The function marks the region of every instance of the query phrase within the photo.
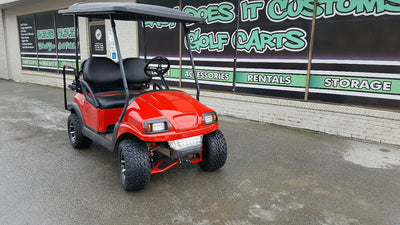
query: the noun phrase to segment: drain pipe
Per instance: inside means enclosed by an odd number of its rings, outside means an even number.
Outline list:
[[[308,64],[307,71],[307,76],[306,83],[304,100],[307,101],[308,101],[309,86],[311,73],[311,65],[313,49],[314,36],[315,30],[316,12],[317,4],[318,0],[314,0],[313,17],[311,29],[310,45],[309,50]]]

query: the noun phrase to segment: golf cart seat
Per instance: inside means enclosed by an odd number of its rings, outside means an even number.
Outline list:
[[[144,69],[146,64],[145,60],[138,58],[127,58],[123,60],[123,61],[125,72],[129,89],[130,90],[134,90],[147,89],[152,78],[146,74],[145,75]]]
[[[122,108],[125,103],[125,95],[119,65],[110,59],[105,57],[91,57],[82,63],[83,80],[82,84],[84,94],[88,102],[97,108],[103,109]],[[144,60],[136,58],[130,58],[123,61],[131,98],[135,95],[140,93],[140,90],[147,88],[151,78],[144,73],[144,67],[145,63]]]

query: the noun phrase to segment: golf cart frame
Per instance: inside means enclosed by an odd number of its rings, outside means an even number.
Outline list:
[[[74,15],[76,51],[75,69],[64,65],[63,71],[64,87],[64,100],[65,108],[71,112],[68,122],[68,131],[70,142],[74,148],[87,148],[93,141],[112,151],[118,151],[120,174],[123,186],[127,191],[142,189],[148,185],[151,174],[161,173],[184,161],[194,164],[199,163],[202,170],[211,171],[218,169],[225,164],[227,152],[225,139],[219,129],[218,119],[215,112],[199,102],[200,91],[198,79],[194,76],[197,91],[195,99],[185,93],[175,90],[170,90],[163,76],[169,69],[170,65],[167,58],[159,56],[149,60],[138,58],[122,59],[115,20],[142,21],[157,21],[181,23],[186,37],[193,73],[196,74],[195,65],[190,47],[191,41],[188,35],[190,31],[187,24],[203,22],[203,19],[181,11],[161,6],[133,3],[100,2],[96,3],[76,3],[67,9],[58,11],[61,15]],[[78,17],[84,17],[110,20],[118,58],[118,66],[109,58],[92,57],[82,62],[81,68],[79,68],[78,48]],[[74,69],[75,77],[73,84],[67,86],[76,91],[73,104],[67,104],[65,68]],[[152,91],[144,90],[149,88],[152,75],[160,77],[163,87],[155,82]],[[175,102],[169,98],[178,99],[179,105]],[[198,121],[194,124],[190,125],[190,120]],[[123,90],[116,88],[122,84]],[[110,89],[119,89],[117,93]]]

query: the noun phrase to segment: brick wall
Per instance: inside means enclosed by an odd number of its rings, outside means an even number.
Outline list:
[[[207,91],[202,91],[200,97],[201,102],[215,110],[221,115],[225,115],[273,124],[310,130],[335,135],[389,144],[400,145],[400,112],[387,111],[361,107],[322,103],[314,103],[297,100],[279,99],[227,93],[222,93]],[[195,97],[195,90],[186,89],[185,91]]]

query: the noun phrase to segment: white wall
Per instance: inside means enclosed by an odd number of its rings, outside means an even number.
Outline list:
[[[137,22],[131,21],[116,21],[117,34],[121,51],[122,58],[138,57],[139,53],[138,47],[137,24]],[[105,20],[105,24],[107,36],[107,56],[111,58],[111,53],[110,48],[115,47],[114,41],[109,39],[111,34],[112,34],[112,30],[111,25],[109,20]]]

